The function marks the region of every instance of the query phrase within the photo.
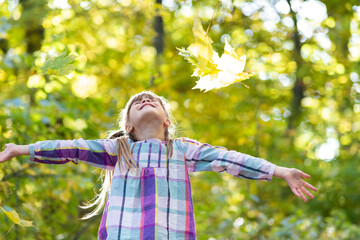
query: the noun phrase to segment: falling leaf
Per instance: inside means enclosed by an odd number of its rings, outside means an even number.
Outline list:
[[[29,221],[21,219],[20,218],[17,212],[11,208],[6,206],[2,207],[0,207],[3,212],[12,220],[14,224],[17,224],[24,227],[29,227],[33,226],[32,223],[32,221]],[[12,227],[8,230],[10,231]]]
[[[215,66],[215,69],[213,69],[206,74],[202,75],[199,74],[198,69],[195,69],[193,76],[197,76],[200,78],[197,82],[197,85],[192,89],[198,89],[203,90],[206,92],[213,89],[217,89],[228,86],[234,83],[243,81],[250,78],[254,74],[246,72],[243,72],[245,66],[246,56],[244,55],[240,57],[236,54],[234,50],[226,40],[223,54],[219,59],[218,53],[214,51],[212,61]]]
[[[228,86],[231,84],[245,80],[250,78],[253,74],[244,71],[246,59],[245,55],[239,57],[229,43],[225,40],[224,53],[220,58],[218,53],[214,51],[211,45],[212,41],[207,35],[202,27],[200,20],[195,16],[193,31],[195,38],[195,42],[186,49],[178,49],[180,54],[192,64],[195,66],[194,73],[191,75],[199,78],[196,85],[193,89],[198,89],[203,90],[206,92],[213,89],[217,89]]]
[[[214,61],[217,66],[217,69],[224,71],[230,72],[234,74],[239,74],[244,71],[246,56],[244,55],[240,57],[236,54],[234,50],[227,41],[226,39],[225,42],[224,52],[220,59],[219,57],[218,59],[218,54],[216,54],[216,58],[214,58]]]
[[[44,73],[45,74],[52,75],[63,76],[68,74],[75,69],[74,63],[75,57],[74,55],[70,55],[68,50],[65,51],[65,52],[56,57],[51,58],[45,61],[44,65],[40,68]]]
[[[195,42],[188,47],[188,49],[189,53],[199,60],[199,67],[201,70],[205,68],[208,63],[211,58],[212,60],[213,51],[212,44],[211,46],[212,41],[208,35],[205,32],[201,23],[200,19],[197,17],[194,18],[193,33],[195,38]]]

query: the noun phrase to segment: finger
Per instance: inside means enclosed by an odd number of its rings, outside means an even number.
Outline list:
[[[300,189],[297,189],[297,191],[302,199],[305,201],[303,202],[307,202],[307,199],[303,193]]]
[[[314,199],[314,197],[308,190],[303,187],[302,186],[301,191],[311,198],[312,199]]]
[[[3,155],[5,154],[0,153],[0,163],[1,163],[5,161],[5,157]]]
[[[301,171],[300,170],[300,174],[302,177],[307,179],[311,177],[310,175],[305,173]]]
[[[304,202],[307,202],[307,199],[304,195],[300,189],[299,189],[293,188],[295,189],[292,189],[295,195],[304,200]]]
[[[300,198],[300,194],[297,192],[295,188],[291,188],[292,192],[298,197]]]
[[[314,191],[317,191],[317,188],[316,188],[310,184],[303,180],[302,181],[303,186],[310,189]]]

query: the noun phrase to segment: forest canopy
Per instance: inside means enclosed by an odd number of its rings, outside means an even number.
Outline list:
[[[319,189],[315,199],[306,203],[295,197],[285,183],[276,179],[269,183],[234,178],[230,175],[210,172],[191,174],[195,215],[198,239],[360,239],[359,182],[357,178],[359,170],[360,124],[360,1],[320,0],[224,0],[220,1],[162,0],[48,0],[0,0],[0,145],[2,149],[6,143],[27,144],[49,139],[98,139],[107,137],[107,132],[117,128],[118,113],[132,95],[144,90],[151,90],[169,100],[177,126],[177,135],[194,139],[263,158],[282,166],[300,168],[311,175],[310,183]],[[100,187],[100,171],[84,164],[55,166],[35,164],[25,157],[19,157],[1,165],[0,172],[1,239],[95,239],[101,216],[84,221],[79,219],[87,213],[78,207],[93,198]],[[179,53],[198,41],[193,27],[196,16],[211,42],[206,42],[220,57],[225,54],[227,42],[237,57],[246,56],[246,63],[240,72],[253,74],[249,79],[205,92],[195,89],[199,76],[193,76],[195,67]],[[18,226],[5,212],[15,210],[21,220],[33,221],[30,227]]]

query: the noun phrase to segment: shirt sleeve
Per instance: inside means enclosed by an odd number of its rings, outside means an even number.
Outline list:
[[[235,177],[250,179],[255,180],[271,181],[276,165],[273,164],[263,159],[255,157],[235,151],[228,151],[225,147],[212,146],[208,144],[203,144],[191,139],[182,139],[179,141],[182,146],[184,153],[188,170],[189,172],[208,171],[222,172],[226,171],[227,172]]]
[[[48,164],[64,164],[70,161],[77,164],[81,161],[88,163],[89,165],[108,170],[113,170],[117,161],[116,140],[111,139],[101,140],[90,140],[79,139],[75,140],[63,140],[41,141],[29,145],[30,153],[30,161]]]

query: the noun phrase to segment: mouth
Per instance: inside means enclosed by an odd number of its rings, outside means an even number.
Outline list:
[[[150,103],[146,103],[142,105],[139,110],[143,109],[145,106],[149,105],[153,107],[156,107],[152,104]]]

